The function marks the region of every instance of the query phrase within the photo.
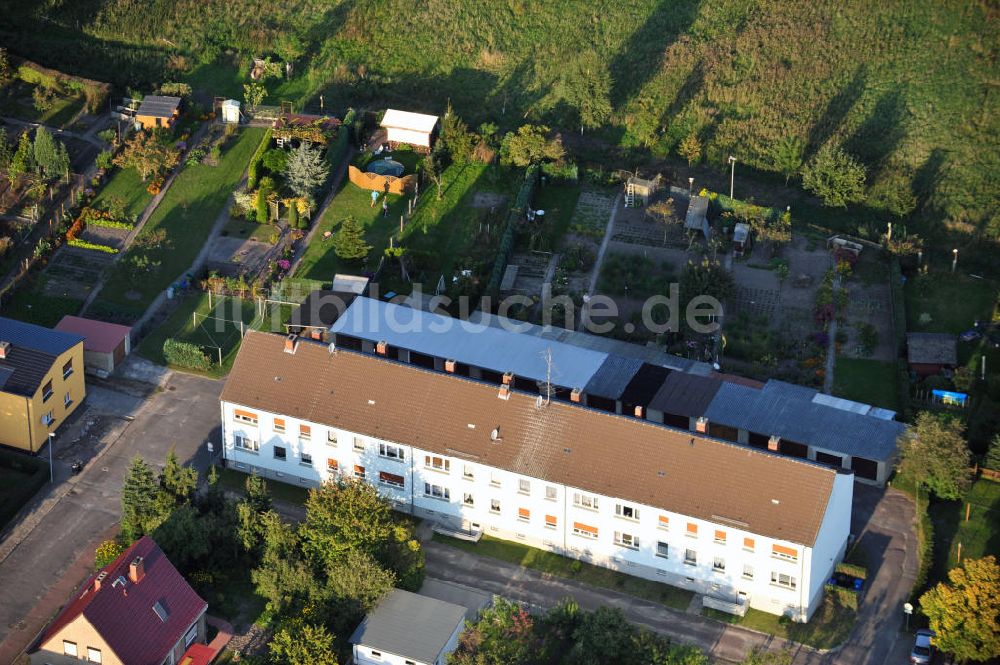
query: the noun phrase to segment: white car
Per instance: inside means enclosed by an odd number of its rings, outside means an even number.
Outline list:
[[[910,660],[911,665],[928,665],[932,662],[934,649],[930,640],[936,635],[933,631],[925,629],[921,629],[916,632],[914,645],[911,651]]]

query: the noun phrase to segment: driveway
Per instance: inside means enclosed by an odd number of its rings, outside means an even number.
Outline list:
[[[160,388],[147,387],[148,396],[144,397],[134,381],[107,381],[90,387],[85,411],[60,433],[56,441],[56,485],[43,489],[32,505],[32,510],[8,531],[0,545],[0,589],[4,589],[0,610],[0,665],[10,662],[25,648],[47,621],[69,597],[68,590],[82,582],[90,572],[93,551],[102,539],[113,533],[120,516],[119,495],[122,479],[132,457],[140,454],[152,465],[161,467],[169,447],[174,446],[181,461],[206,471],[209,461],[205,441],[218,440],[219,404],[222,382],[179,373],[169,373]],[[90,458],[85,469],[77,477],[70,474],[68,467],[74,457]],[[92,445],[87,441],[101,422],[112,420]]]

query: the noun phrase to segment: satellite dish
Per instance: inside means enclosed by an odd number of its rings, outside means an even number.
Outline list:
[[[535,404],[536,408],[540,408],[542,407],[544,403],[544,399],[542,395],[538,395],[536,398]]]
[[[499,439],[500,431],[499,427],[495,427],[491,432],[490,437],[492,441],[496,441]]]

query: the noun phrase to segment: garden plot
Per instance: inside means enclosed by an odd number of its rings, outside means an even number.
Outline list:
[[[623,201],[618,208],[612,240],[618,242],[653,247],[663,247],[687,249],[691,243],[683,225],[686,209],[684,205],[675,201],[673,205],[673,218],[669,224],[660,221],[650,214],[647,207],[625,208]]]
[[[44,280],[43,294],[52,297],[64,297],[84,300],[98,283],[103,272],[115,259],[114,253],[67,245],[60,248],[43,272],[47,279]],[[89,226],[79,235],[82,241],[119,250],[123,249],[125,239],[129,230]]]
[[[580,195],[570,223],[570,231],[575,234],[599,239],[603,236],[612,211],[614,207],[616,195],[613,190],[585,187]]]
[[[216,238],[212,245],[207,261],[207,270],[217,272],[223,276],[233,277],[240,274],[257,275],[266,263],[275,245],[261,241],[252,236],[245,239],[229,236]]]
[[[514,283],[506,294],[517,294],[532,297],[540,297],[545,278],[552,256],[544,252],[530,252],[513,255],[508,266],[517,266],[517,273]]]

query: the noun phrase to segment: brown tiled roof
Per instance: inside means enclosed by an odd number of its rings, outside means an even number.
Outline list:
[[[832,488],[836,470],[644,422],[556,401],[538,409],[535,395],[513,392],[509,400],[499,399],[497,386],[343,350],[330,354],[326,345],[300,340],[294,355],[284,352],[285,337],[251,331],[246,337],[220,399],[224,401],[302,419],[477,462],[528,476],[629,500],[729,526],[741,522],[753,533],[810,546],[815,542]],[[493,429],[499,429],[498,442],[490,440]]]

